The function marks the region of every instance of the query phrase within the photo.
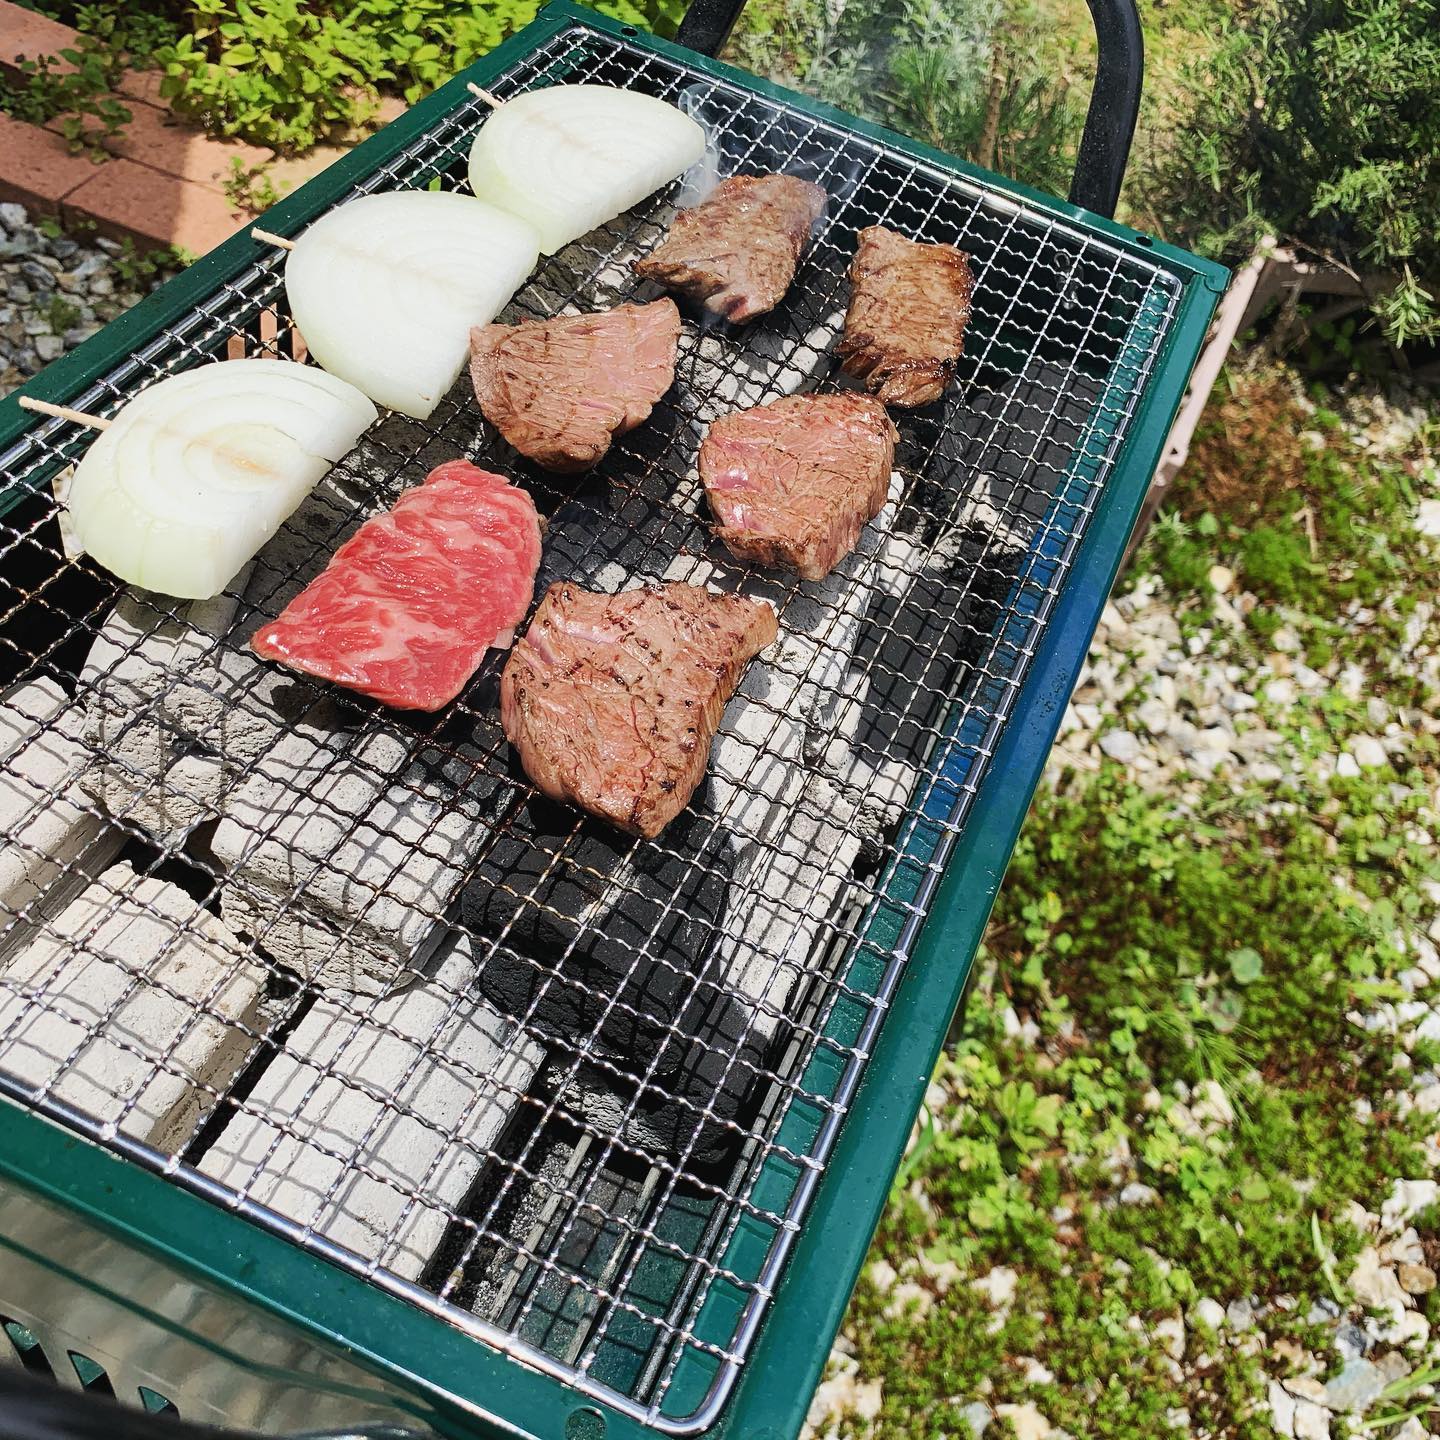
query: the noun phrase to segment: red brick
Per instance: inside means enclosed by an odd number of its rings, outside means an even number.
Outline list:
[[[15,79],[22,75],[17,62],[22,58],[34,60],[41,57],[58,55],[61,50],[74,47],[79,39],[77,32],[58,22],[5,0],[0,0],[0,70]],[[74,68],[63,61],[58,68],[63,72]]]
[[[85,155],[71,155],[63,139],[47,130],[21,122],[0,113],[0,200],[18,202],[45,214],[56,214],[62,198],[98,174],[99,168]]]
[[[270,151],[238,143],[218,140],[154,107],[137,102],[131,104],[132,120],[120,134],[104,141],[105,148],[116,156],[189,181],[220,189],[232,174],[231,158],[238,159],[247,171],[270,160]]]
[[[267,166],[267,175],[278,192],[283,196],[287,196],[349,152],[347,147],[319,146],[302,156],[290,159],[276,159]]]
[[[128,236],[150,246],[173,244],[200,255],[215,247],[246,223],[247,217],[233,210],[224,196],[212,188],[166,174],[122,157],[105,162],[87,181],[65,197],[62,215],[69,222],[88,217],[101,232],[118,238]]]
[[[137,70],[123,72],[117,87],[118,92],[124,99],[139,101],[163,110],[169,110],[169,102],[160,94],[160,87],[165,77],[162,70]]]

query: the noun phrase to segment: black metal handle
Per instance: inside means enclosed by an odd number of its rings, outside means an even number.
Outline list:
[[[1143,42],[1136,0],[1088,0],[1097,35],[1098,63],[1070,192],[1072,203],[1113,218],[1138,116],[1143,74]],[[679,42],[692,50],[714,56],[726,41],[743,8],[745,0],[692,0],[676,34]]]
[[[745,4],[745,0],[692,0],[677,30],[676,38],[679,43],[699,53],[715,56],[728,38]]]
[[[1114,215],[1138,116],[1144,68],[1143,39],[1136,0],[1088,0],[1097,36],[1097,68],[1069,196],[1073,203],[1110,218]]]

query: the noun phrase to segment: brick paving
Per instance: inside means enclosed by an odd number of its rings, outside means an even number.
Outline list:
[[[71,154],[56,125],[39,128],[0,114],[0,202],[13,201],[72,226],[90,224],[99,234],[136,241],[142,248],[175,246],[198,255],[209,251],[255,217],[224,192],[237,160],[246,172],[263,166],[282,194],[289,193],[345,153],[338,147],[320,147],[298,159],[278,159],[271,150],[213,137],[179,120],[160,99],[158,71],[129,72],[119,83],[120,96],[133,116],[122,134],[103,143],[111,159]],[[73,29],[5,0],[0,0],[0,74],[21,80],[20,59],[57,55],[80,39]],[[382,118],[392,118],[402,107],[390,101],[382,107]]]

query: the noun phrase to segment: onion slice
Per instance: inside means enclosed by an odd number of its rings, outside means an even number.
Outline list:
[[[492,321],[535,266],[539,240],[528,224],[511,214],[466,195],[451,192],[397,191],[364,196],[331,210],[304,232],[287,258],[285,276],[291,310],[313,358],[327,370],[354,385],[380,405],[423,420],[431,414],[467,362],[469,329]]]
[[[540,235],[540,252],[548,255],[624,211],[684,172],[705,153],[705,134],[699,125],[675,106],[653,97],[614,87],[563,84],[523,93],[499,106],[482,125],[471,150],[469,172],[473,194],[528,220]]]
[[[282,360],[245,359],[207,364],[152,384],[124,407],[79,463],[68,492],[70,519],[79,542],[93,559],[129,583],[178,598],[213,598],[274,533],[308,493],[378,417],[374,405],[355,387],[316,368]]]

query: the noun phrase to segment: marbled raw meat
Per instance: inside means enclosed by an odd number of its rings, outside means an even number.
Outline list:
[[[325,569],[279,615],[251,638],[255,653],[308,674],[349,687],[396,708],[435,711],[459,696],[489,647],[507,645],[530,604],[541,551],[540,525],[532,498],[504,478],[458,460],[440,465],[418,486],[406,491],[391,510],[368,520],[334,555]]]

